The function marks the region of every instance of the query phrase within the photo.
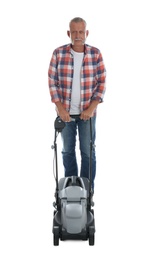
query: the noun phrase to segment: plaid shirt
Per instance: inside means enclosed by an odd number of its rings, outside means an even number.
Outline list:
[[[105,91],[106,87],[105,86],[106,72],[102,56],[100,52],[97,48],[85,44],[85,51],[81,70],[80,77],[81,97],[80,110],[83,111],[88,108],[92,100],[98,100],[99,102],[103,102],[103,98]],[[68,111],[70,111],[71,95],[72,90],[73,72],[73,55],[71,52],[71,45],[67,44],[58,48],[54,50],[50,63],[48,72],[49,82],[49,88],[52,102],[55,103],[58,101],[62,102],[64,108]]]

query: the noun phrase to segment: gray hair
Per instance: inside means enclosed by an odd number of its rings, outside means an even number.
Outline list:
[[[72,19],[69,23],[69,28],[72,22],[73,22],[77,23],[82,22],[86,25],[85,26],[87,25],[86,21],[82,18],[80,17],[76,17]]]

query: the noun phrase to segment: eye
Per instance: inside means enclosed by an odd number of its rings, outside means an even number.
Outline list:
[[[85,31],[72,31],[71,34],[73,34],[73,35],[77,33],[81,34],[81,35],[85,33]]]

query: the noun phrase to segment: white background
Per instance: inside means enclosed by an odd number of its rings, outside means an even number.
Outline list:
[[[157,183],[156,179],[157,171],[156,155],[157,151],[157,115],[156,91],[157,85],[157,47],[156,27],[157,21],[155,0],[144,1],[110,0],[85,1],[81,0],[76,2],[71,0],[63,1],[42,0],[18,1],[1,1],[0,8],[0,121],[0,149],[1,153],[0,174],[0,248],[1,259],[44,259],[48,260],[56,258],[63,259],[95,259],[99,252],[105,260],[125,259],[146,259],[157,260]],[[95,246],[90,248],[87,241],[60,241],[59,247],[53,247],[52,223],[55,182],[53,176],[53,152],[50,147],[53,143],[55,111],[49,97],[47,74],[49,63],[53,50],[60,45],[69,43],[69,39],[66,34],[69,22],[74,16],[82,16],[87,22],[89,33],[86,43],[98,47],[102,52],[107,71],[107,88],[104,101],[98,108],[96,150],[97,148],[97,170],[95,194],[95,219],[96,223]],[[61,169],[61,160],[58,165]]]

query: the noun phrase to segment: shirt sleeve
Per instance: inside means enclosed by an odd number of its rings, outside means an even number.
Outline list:
[[[104,95],[106,90],[106,70],[102,55],[103,54],[99,53],[97,61],[97,82],[96,87],[94,93],[92,97],[92,100],[98,100],[99,102],[103,102]]]
[[[53,103],[57,103],[55,102],[60,101],[59,84],[57,69],[57,58],[56,51],[54,51],[51,58],[48,71],[48,80],[49,90],[51,98],[51,100]]]

